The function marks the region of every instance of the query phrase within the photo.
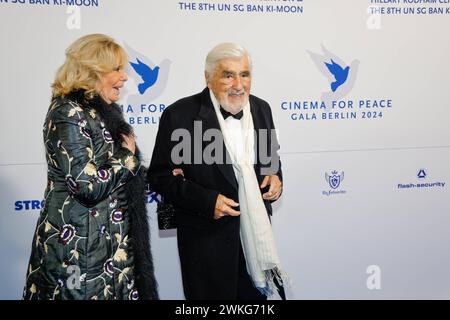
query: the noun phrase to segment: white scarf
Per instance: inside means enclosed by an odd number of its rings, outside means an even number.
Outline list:
[[[270,221],[265,207],[252,161],[252,155],[254,151],[254,126],[250,108],[250,103],[248,101],[243,109],[242,128],[244,147],[244,152],[240,153],[235,150],[225,121],[221,113],[219,104],[213,93],[210,90],[210,94],[219,123],[227,150],[231,158],[233,166],[237,175],[239,196],[240,213],[240,233],[241,241],[246,262],[247,270],[252,280],[255,287],[262,293],[269,296],[276,292],[276,287],[274,281],[275,276],[280,284],[285,283],[286,277],[281,268]]]

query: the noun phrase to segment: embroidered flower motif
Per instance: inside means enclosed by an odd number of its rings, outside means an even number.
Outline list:
[[[77,182],[75,180],[71,175],[67,175],[66,178],[66,184],[68,187],[69,191],[73,194],[75,194],[79,192],[79,186]]]
[[[109,296],[113,294],[108,290],[111,288],[111,285],[106,285],[103,291],[104,296],[107,300]]]
[[[106,182],[110,179],[111,175],[109,170],[105,169],[101,169],[97,171],[97,179],[101,182]]]
[[[104,129],[103,128],[102,133],[103,137],[105,141],[105,142],[109,143],[113,143],[113,139],[112,136],[108,130]]]
[[[37,288],[35,284],[33,282],[32,284],[29,290],[30,290],[31,293],[34,294],[37,292]]]
[[[104,271],[108,276],[112,277],[114,273],[114,266],[113,261],[112,259],[108,259],[104,264],[103,269],[104,267]]]
[[[70,110],[68,114],[69,117],[73,117],[77,112],[82,112],[83,110],[78,103],[77,103],[70,101],[69,100],[69,104],[70,104],[72,108]]]
[[[120,209],[116,209],[112,211],[111,216],[111,220],[114,224],[118,224],[122,222],[124,218],[123,211]]]
[[[78,122],[78,124],[77,122],[78,126],[82,127],[84,128],[87,124],[87,120],[85,118],[81,118]]]
[[[122,165],[113,165],[113,167],[112,167],[115,174],[116,174],[123,168]]]
[[[91,148],[87,147],[86,150],[88,152],[88,156],[91,160],[93,156],[93,152]]]
[[[63,280],[64,279],[59,278],[57,281],[60,287],[60,288],[64,288],[65,284]]]
[[[127,254],[127,253],[124,249],[120,248],[119,247],[114,255],[113,259],[118,262],[126,261],[128,257]]]
[[[129,300],[137,300],[139,299],[139,295],[137,290],[135,289],[134,289],[130,292],[129,296]]]
[[[76,109],[75,108],[71,108],[68,114],[68,117],[73,117],[76,113]]]
[[[94,163],[90,162],[85,166],[85,167],[83,171],[86,175],[93,176],[97,174],[97,169]]]
[[[118,278],[118,282],[121,283],[123,282],[124,278],[127,279],[126,274],[126,272],[127,274],[130,268],[124,268],[120,274],[119,274]]]
[[[77,260],[79,260],[79,252],[76,250],[74,249],[70,251],[71,252],[69,253],[73,255],[71,256]]]
[[[99,214],[96,208],[92,208],[90,209],[89,210],[89,214],[93,217],[98,217]]]
[[[58,105],[56,100],[53,100],[50,106],[51,111],[52,110],[55,109],[57,105]]]
[[[84,127],[80,127],[80,132],[85,138],[90,139],[91,139],[91,135],[89,130]]]
[[[75,227],[69,224],[65,224],[59,234],[59,242],[63,244],[63,245],[67,245],[72,240],[76,233],[76,231]]]
[[[124,163],[126,168],[130,170],[131,171],[135,169],[136,165],[135,157],[133,156],[129,156],[125,159]]]
[[[99,235],[101,235],[105,234],[106,228],[105,224],[104,224],[100,226],[99,231]]]
[[[40,236],[38,235],[36,235],[35,247],[37,248],[39,246],[40,242]]]
[[[47,232],[51,230],[52,228],[51,224],[47,221],[46,220],[45,225],[44,232]]]
[[[111,209],[112,209],[116,207],[118,202],[119,201],[115,198],[114,198],[110,201],[109,206]]]

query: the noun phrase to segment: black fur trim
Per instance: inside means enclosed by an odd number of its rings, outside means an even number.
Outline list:
[[[126,185],[126,188],[129,201],[129,206],[128,210],[132,213],[131,218],[131,237],[134,238],[133,247],[136,261],[135,266],[135,277],[140,299],[147,300],[152,300],[159,299],[157,289],[157,284],[154,275],[154,267],[150,247],[150,233],[146,205],[144,201],[146,185],[146,169],[143,166],[132,181]]]

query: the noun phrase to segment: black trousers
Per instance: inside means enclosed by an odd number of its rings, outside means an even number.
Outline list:
[[[177,236],[182,275],[184,293],[187,300],[267,300],[266,296],[262,294],[255,288],[247,271],[245,258],[239,238],[235,239],[234,243],[225,241],[217,241],[217,239],[227,239],[226,235],[238,232],[239,225],[229,224],[212,235],[210,231],[204,231],[185,226],[178,226],[177,231]],[[234,247],[238,254],[230,252],[229,246]],[[279,286],[280,295],[283,297],[284,293],[283,287]],[[228,249],[228,253],[225,257],[221,252]],[[216,269],[215,273],[209,272]]]
[[[242,246],[240,243],[239,260],[239,272],[238,287],[237,300],[267,300],[267,296],[266,296],[259,292],[259,290],[254,287],[251,280],[250,276],[247,271],[245,257],[243,251]],[[282,287],[275,278],[275,283],[278,289],[279,294],[282,300],[286,300],[285,292],[283,286]]]

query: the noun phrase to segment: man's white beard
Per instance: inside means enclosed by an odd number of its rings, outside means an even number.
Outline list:
[[[247,103],[248,101],[248,97],[244,92],[245,98],[242,104],[241,105],[233,106],[228,103],[228,98],[224,99],[225,101],[218,100],[222,108],[229,112],[233,114],[235,114],[241,111]]]

